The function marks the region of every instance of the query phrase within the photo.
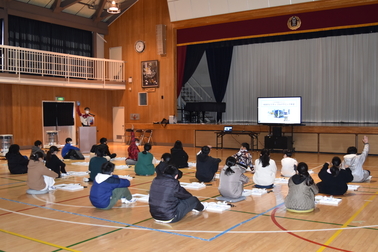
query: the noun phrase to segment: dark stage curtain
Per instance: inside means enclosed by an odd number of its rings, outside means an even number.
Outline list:
[[[28,19],[16,16],[9,15],[8,20],[8,29],[9,45],[54,52],[70,54],[91,57],[93,56],[92,49],[92,32],[77,29],[49,23]]]
[[[178,95],[180,94],[181,90],[181,89],[188,81],[192,76],[196,69],[204,53],[206,46],[206,44],[201,44],[199,45],[191,45],[187,46],[186,51],[185,63],[184,68],[182,80],[180,90],[178,90]],[[179,62],[183,61],[179,57],[180,55],[178,54],[178,62]],[[177,88],[179,89],[179,82]]]
[[[215,98],[217,102],[222,102],[226,91],[230,70],[233,50],[233,46],[229,47],[207,48],[206,52],[208,67],[212,88]]]
[[[186,56],[187,46],[181,46],[177,48],[177,97],[179,97],[183,84],[183,78],[185,67],[185,62]]]

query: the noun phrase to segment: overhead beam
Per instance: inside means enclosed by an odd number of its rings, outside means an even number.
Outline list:
[[[61,11],[60,8],[61,0],[55,0],[51,7],[51,9],[54,11],[52,12],[57,12]]]
[[[103,13],[105,5],[107,2],[107,0],[101,0],[98,6],[97,5],[97,9],[96,11],[92,17],[92,19],[96,22],[100,21],[98,20],[102,13]]]
[[[62,2],[61,1],[60,7],[64,8],[63,9],[67,8],[72,5],[77,3],[81,1],[79,0],[66,0]]]
[[[96,32],[102,34],[108,34],[107,24],[103,22],[95,22],[91,19],[86,18],[77,16],[71,14],[60,12],[56,13],[49,9],[29,4],[23,3],[18,1],[14,1],[6,2],[6,0],[0,0],[0,8],[2,7],[7,11],[8,15],[12,15],[50,23],[66,26],[89,31]]]

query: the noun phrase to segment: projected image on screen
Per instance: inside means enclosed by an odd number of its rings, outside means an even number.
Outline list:
[[[258,97],[258,124],[301,124],[301,97]]]

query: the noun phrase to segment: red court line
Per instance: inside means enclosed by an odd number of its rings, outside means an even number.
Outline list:
[[[286,232],[289,234],[295,237],[303,240],[320,246],[329,248],[341,251],[350,252],[352,252],[351,251],[338,248],[327,245],[310,240],[295,234],[291,232]],[[278,209],[279,208],[276,208],[272,211],[271,215],[271,219],[275,225],[281,229],[282,230],[287,231],[287,229],[286,229],[278,223],[275,217],[276,212]]]

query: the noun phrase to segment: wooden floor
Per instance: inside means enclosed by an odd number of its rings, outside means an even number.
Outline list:
[[[139,202],[129,206],[124,206],[119,202],[115,208],[106,211],[95,209],[88,199],[90,184],[83,182],[83,177],[73,177],[57,179],[55,184],[70,183],[79,183],[88,187],[80,191],[72,192],[57,190],[45,195],[26,195],[26,175],[9,175],[5,159],[0,161],[0,250],[9,252],[14,251],[141,251],[305,251],[378,251],[378,207],[377,156],[369,156],[365,164],[365,169],[370,169],[373,177],[370,182],[360,184],[358,191],[350,191],[342,197],[342,203],[338,206],[317,205],[315,212],[307,214],[299,214],[287,212],[283,204],[287,191],[287,185],[277,186],[273,192],[262,196],[250,196],[244,201],[235,204],[231,210],[222,213],[204,212],[198,214],[190,213],[178,223],[162,225],[154,222],[149,213],[148,204]],[[329,161],[335,155],[295,153],[296,159],[307,163],[314,172],[313,177],[318,182],[317,173],[324,162]],[[218,195],[218,180],[201,190],[190,191],[202,201],[213,202]],[[137,177],[132,182],[130,189],[132,193],[148,194],[152,177]],[[211,156],[222,158],[222,166],[227,157],[234,154],[236,150],[218,150],[212,149]],[[110,149],[121,157],[126,157],[126,145],[116,143],[110,144]],[[183,169],[184,175],[181,182],[191,182],[196,181],[194,176],[195,168]],[[170,146],[153,146],[151,151],[158,160],[164,152],[169,152]],[[87,171],[87,165],[73,165],[73,161],[66,161],[68,171]],[[190,157],[189,161],[194,162],[198,148],[185,148]],[[281,153],[272,153],[271,157],[275,160],[280,171]],[[116,170],[116,174],[126,174],[135,175],[133,169]],[[123,160],[115,160],[115,165],[124,165]],[[254,182],[250,182],[245,188],[250,189]],[[24,150],[23,154],[29,155],[30,150]],[[254,159],[258,157],[258,152],[253,152]]]

